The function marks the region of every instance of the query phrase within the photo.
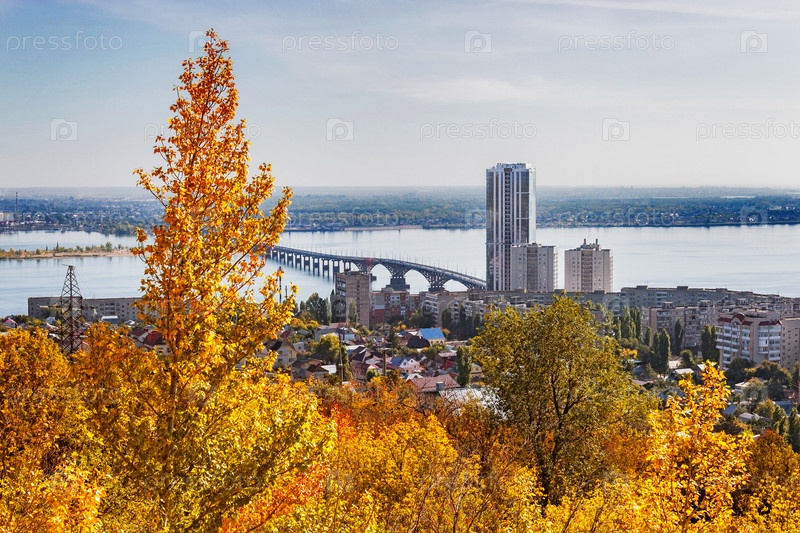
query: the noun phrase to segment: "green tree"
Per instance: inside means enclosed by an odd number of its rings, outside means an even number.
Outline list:
[[[675,323],[674,328],[674,334],[672,338],[672,354],[678,357],[680,351],[683,347],[685,330],[682,323],[680,319],[678,318]]]
[[[328,334],[322,336],[316,346],[314,353],[326,364],[333,364],[340,360],[343,347],[338,336],[332,334]]]
[[[445,308],[442,312],[441,317],[441,324],[442,328],[452,331],[453,329],[453,320],[452,313],[449,308]]]
[[[748,374],[766,381],[768,393],[771,399],[776,401],[784,399],[786,390],[791,386],[792,380],[791,374],[777,363],[770,361],[763,361],[759,366],[748,371]]]
[[[800,453],[800,415],[798,415],[797,407],[793,408],[788,420],[788,441],[795,453]]]
[[[456,351],[456,358],[458,370],[458,384],[462,387],[466,387],[471,383],[472,365],[472,356],[470,347],[466,346],[459,346]]]
[[[712,326],[706,324],[701,334],[701,350],[702,356],[705,361],[711,361],[716,362],[719,360],[718,351],[716,347],[716,329]]]
[[[482,334],[476,338],[473,346],[478,362],[483,365],[488,384],[496,391],[505,416],[525,437],[527,450],[536,466],[540,476],[545,500],[557,503],[566,492],[588,489],[605,474],[603,441],[635,418],[643,403],[635,394],[628,375],[623,371],[615,340],[599,335],[599,327],[590,312],[568,297],[557,297],[549,307],[530,310],[522,316],[515,310],[491,313],[486,320]]]
[[[351,301],[349,305],[348,315],[348,319],[351,325],[354,326],[359,323],[358,309],[356,305],[355,301]]]
[[[650,327],[647,327],[644,332],[644,337],[642,342],[647,346],[651,346],[651,337],[652,333]]]
[[[481,314],[476,312],[473,316],[472,325],[472,332],[470,338],[480,333],[481,328],[483,324],[483,320]]]
[[[340,345],[340,353],[339,364],[341,365],[342,379],[345,383],[346,382],[352,381],[352,371],[349,358],[346,349],[344,345]]]
[[[730,363],[724,373],[727,381],[729,385],[734,385],[746,381],[750,376],[748,370],[754,366],[751,360],[739,357],[735,357]]]
[[[330,324],[330,306],[328,300],[320,297],[318,293],[314,292],[304,303],[301,303],[301,309],[308,313],[315,320],[320,324]]]
[[[693,354],[692,354],[691,350],[685,349],[680,351],[681,363],[682,368],[690,368],[694,362]]]
[[[642,337],[642,313],[641,308],[637,307],[632,307],[629,312],[632,320],[635,338],[640,341]]]
[[[630,314],[630,310],[628,307],[624,307],[621,315],[619,318],[620,339],[629,339],[633,337],[635,333],[635,328],[632,321]]]
[[[655,371],[661,374],[665,374],[669,368],[670,344],[670,337],[667,331],[662,328],[655,336],[653,350],[653,361],[650,362]]]

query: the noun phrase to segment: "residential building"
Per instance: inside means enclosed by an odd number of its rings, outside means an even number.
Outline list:
[[[278,340],[271,340],[264,343],[264,349],[260,352],[259,356],[264,357],[268,356],[270,352],[275,352],[275,357],[274,368],[289,368],[298,359],[299,354],[294,345],[287,340]]]
[[[357,315],[357,322],[369,326],[371,323],[371,291],[370,289],[372,277],[370,273],[355,271],[348,271],[335,273],[335,297],[344,303],[344,316],[337,316],[335,320],[349,320],[353,309]]]
[[[103,316],[117,316],[119,323],[138,320],[138,309],[133,305],[141,299],[137,297],[120,297],[118,298],[82,298],[81,302],[82,316],[88,321],[93,322],[100,321]],[[28,297],[28,316],[40,319],[45,319],[58,309],[60,305],[60,296],[50,297]]]
[[[721,313],[717,321],[716,329],[717,337],[717,347],[720,352],[720,366],[722,370],[727,369],[731,361],[738,357],[752,361],[756,366],[765,361],[781,363],[781,344],[782,340],[780,315],[777,311],[749,310],[739,309],[728,313]]]
[[[393,318],[399,318],[404,320],[411,316],[420,306],[421,302],[421,298],[420,294],[413,294],[406,290],[397,290],[388,286],[377,292],[372,292],[372,310],[371,315],[374,324],[386,323]]]
[[[570,292],[589,292],[598,291],[611,292],[613,285],[613,263],[611,250],[601,248],[597,239],[594,244],[588,244],[584,238],[584,243],[576,249],[565,251],[565,291]]]
[[[513,245],[526,244],[535,240],[535,170],[525,163],[500,163],[486,170],[486,256],[487,265],[486,272],[488,290],[512,290],[511,257],[511,249]]]
[[[658,307],[648,307],[642,309],[642,328],[650,328],[653,333],[665,329],[670,335],[674,334],[676,322],[680,320],[684,330],[684,334],[682,348],[699,348],[703,329],[707,325],[716,325],[719,309],[708,300],[703,300],[697,305],[688,305],[677,306],[672,302],[664,302]]]
[[[512,245],[511,250],[511,290],[525,290],[531,292],[551,292],[555,290],[557,273],[557,254],[554,246],[545,246],[536,243]]]
[[[781,318],[781,366],[792,371],[796,364],[800,361],[800,317],[792,317],[788,318]]]

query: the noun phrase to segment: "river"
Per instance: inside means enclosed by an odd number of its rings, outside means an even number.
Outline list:
[[[612,250],[614,266],[614,289],[642,284],[664,287],[683,285],[712,288],[719,287],[800,297],[800,226],[749,225],[705,228],[667,227],[537,229],[538,242],[557,247],[561,265],[564,250],[578,246],[585,239]],[[284,246],[365,256],[386,256],[434,265],[481,277],[485,276],[484,230],[443,230],[401,229],[395,230],[285,233],[281,241]],[[144,267],[140,259],[127,256],[12,260],[0,260],[0,316],[27,313],[27,297],[57,295],[61,293],[67,265],[75,266],[83,297],[112,297],[137,295]],[[135,237],[119,237],[95,233],[34,231],[14,233],[0,233],[0,248],[27,249],[97,245],[108,243],[130,246],[135,244]],[[305,299],[315,291],[326,297],[333,287],[330,280],[284,266],[284,280],[298,285],[300,298]],[[427,289],[427,283],[421,275],[411,271],[406,278],[414,292]],[[378,277],[372,288],[378,289],[388,283],[389,273],[381,265],[372,272]],[[460,285],[451,281],[446,288],[458,291]],[[558,284],[563,287],[563,270],[560,266]],[[273,271],[279,265],[269,264]]]

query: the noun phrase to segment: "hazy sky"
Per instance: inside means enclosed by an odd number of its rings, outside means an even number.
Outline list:
[[[537,168],[539,185],[632,185],[636,186],[757,185],[797,187],[800,183],[800,4],[795,0],[760,2],[738,0],[632,1],[357,1],[211,2],[125,1],[46,2],[0,0],[0,28],[5,49],[0,52],[0,187],[134,185],[133,168],[155,164],[152,148],[154,135],[165,127],[182,59],[199,53],[204,31],[213,26],[230,45],[240,97],[239,116],[249,120],[253,162],[271,162],[281,185],[482,185],[486,167],[500,161],[526,161]]]

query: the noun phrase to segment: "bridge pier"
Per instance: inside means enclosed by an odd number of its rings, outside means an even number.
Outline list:
[[[397,276],[399,277],[392,276],[390,280],[389,286],[393,289],[399,291],[406,290],[410,289],[410,285],[408,285],[404,276]]]

